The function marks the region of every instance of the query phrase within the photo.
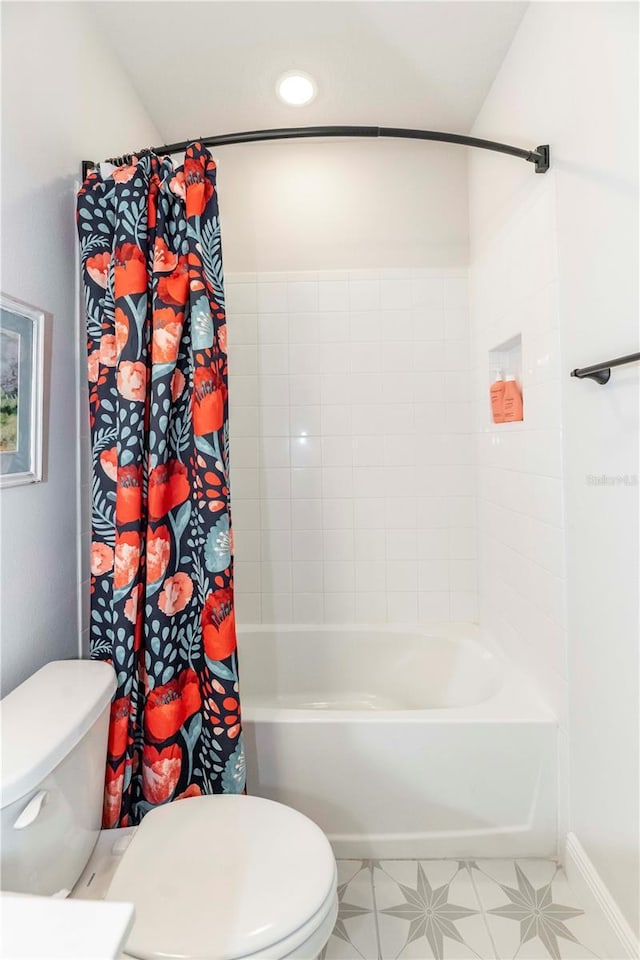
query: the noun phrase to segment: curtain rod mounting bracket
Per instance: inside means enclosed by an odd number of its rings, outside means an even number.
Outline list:
[[[548,171],[550,164],[550,149],[548,144],[536,146],[536,153],[538,156],[534,158],[535,166],[535,173],[545,173]]]

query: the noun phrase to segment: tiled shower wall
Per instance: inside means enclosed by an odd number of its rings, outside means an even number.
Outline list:
[[[238,617],[241,623],[425,622],[476,619],[477,606],[476,540],[467,281],[465,271],[385,270],[227,276],[232,487]]]
[[[562,427],[560,334],[559,326],[554,173],[550,172],[544,180],[534,182],[511,208],[506,223],[488,229],[479,245],[481,253],[472,255],[471,277],[476,401],[474,407],[479,442],[478,471],[479,599],[481,622],[509,656],[532,676],[557,713],[559,724],[559,768],[561,780],[561,835],[566,831],[566,782],[568,758],[567,708],[568,701],[565,540],[562,464]],[[522,381],[524,420],[518,423],[492,424],[488,389],[492,378],[490,350],[519,334],[522,339]]]

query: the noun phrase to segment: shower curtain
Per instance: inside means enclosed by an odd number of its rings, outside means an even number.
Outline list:
[[[197,142],[187,149],[182,167],[149,154],[117,168],[107,177],[91,171],[78,194],[77,213],[87,323],[89,395],[92,448],[91,657],[112,663],[117,677],[117,693],[111,708],[103,822],[105,827],[135,825],[150,809],[168,801],[202,794],[243,792],[245,779],[239,704],[233,589],[232,534],[229,507],[226,327],[215,164],[209,153]]]

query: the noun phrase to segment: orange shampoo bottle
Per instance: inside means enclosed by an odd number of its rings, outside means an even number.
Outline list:
[[[504,387],[504,422],[523,421],[523,403],[521,391],[514,375],[507,375]]]
[[[496,378],[490,389],[490,397],[493,422],[498,423],[504,422],[504,405],[505,383],[502,378],[501,370],[495,370]]]

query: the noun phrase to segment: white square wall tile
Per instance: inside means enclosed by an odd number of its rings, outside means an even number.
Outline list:
[[[383,462],[384,454],[384,446],[379,436],[372,435],[370,436],[354,436],[352,448],[353,456],[353,464],[356,466],[374,466]]]
[[[352,497],[343,497],[341,498],[327,498],[322,500],[322,525],[325,530],[351,530],[354,526],[354,502]]]
[[[479,614],[478,609],[478,594],[476,590],[465,592],[461,592],[452,590],[450,594],[450,615],[452,620],[459,621],[477,622]]]
[[[354,561],[354,535],[352,530],[346,529],[325,529],[323,535],[323,555],[325,560],[348,561]]]
[[[352,407],[331,403],[324,403],[320,409],[320,432],[325,436],[350,436],[352,432]]]
[[[292,583],[292,565],[290,561],[267,561],[260,564],[261,588],[263,593],[291,593]]]
[[[375,309],[364,309],[361,311],[351,312],[349,316],[349,329],[350,341],[353,343],[378,343],[381,338],[381,314]]]
[[[235,344],[229,351],[229,376],[254,375],[258,372],[258,348],[256,343],[251,344]]]
[[[348,624],[354,622],[355,616],[355,596],[351,593],[335,593],[324,595],[324,623]]]
[[[389,623],[416,623],[418,619],[418,594],[414,591],[409,591],[397,592],[387,591],[387,618]]]
[[[435,314],[442,314],[444,307],[444,280],[439,278],[412,278],[411,284],[412,308],[424,308]]]
[[[261,622],[261,598],[260,594],[246,594],[241,592],[235,595],[234,601],[236,618],[239,626],[246,624],[256,624]]]
[[[240,530],[256,530],[260,529],[261,523],[260,519],[261,507],[261,501],[258,499],[242,499],[234,497],[232,508],[232,519],[234,535]]]
[[[267,313],[282,313],[287,311],[287,284],[282,282],[259,282],[257,289],[257,305],[258,313],[262,314]]]
[[[322,495],[322,471],[320,468],[308,467],[297,467],[291,469],[291,489],[292,497],[299,499],[320,499]]]
[[[323,432],[321,417],[321,410],[320,406],[314,405],[307,405],[301,406],[293,404],[290,408],[290,429],[291,437],[303,437],[320,436]]]
[[[260,377],[259,392],[260,402],[265,406],[289,405],[289,377],[282,375],[264,375]]]
[[[385,498],[372,496],[374,497],[359,497],[354,500],[354,525],[356,529],[364,529],[385,531]]]
[[[259,472],[257,468],[233,467],[231,471],[230,485],[233,497],[238,500],[247,499],[254,500],[258,498],[260,494]]]
[[[287,529],[283,530],[263,530],[261,537],[261,550],[260,555],[262,561],[269,561],[282,562],[291,560],[292,554],[292,535],[290,530]]]
[[[323,373],[336,373],[345,374],[350,372],[351,368],[351,353],[348,345],[344,344],[328,342],[322,342],[315,350],[319,371]]]
[[[323,535],[322,531],[300,531],[294,530],[292,534],[292,556],[295,561],[318,561],[322,559],[323,555]]]
[[[423,623],[430,623],[446,621],[450,619],[451,613],[450,592],[443,592],[431,591],[429,592],[420,592],[418,596],[418,622]]]
[[[257,562],[261,561],[261,546],[262,540],[260,530],[247,530],[234,528],[234,557],[236,561]]]
[[[289,436],[264,436],[259,439],[259,455],[261,466],[270,468],[290,466],[291,460]],[[232,453],[235,448],[232,442]]]
[[[292,596],[292,615],[294,623],[303,624],[320,624],[324,622],[324,598],[322,593],[296,593],[294,592]]]
[[[349,308],[349,284],[347,280],[341,281],[321,280],[318,285],[318,309],[321,311],[347,311]]]
[[[237,314],[252,314],[257,312],[257,283],[232,283],[227,282],[225,285],[225,305],[228,318]]]
[[[286,313],[278,313],[276,314],[264,314],[259,316],[257,322],[258,336],[258,340],[260,344],[271,343],[287,344],[289,335],[289,323]]]
[[[306,436],[300,437],[292,437],[290,442],[291,446],[291,463],[293,467],[320,467],[322,462],[322,452],[320,437]]]
[[[324,593],[353,593],[355,585],[355,570],[353,561],[341,561],[333,560],[324,562],[323,573]]]
[[[260,429],[260,412],[257,404],[249,406],[237,406],[233,397],[230,403],[229,416],[230,426],[230,437],[235,438],[250,436],[258,436]]]
[[[260,408],[260,433],[263,438],[274,437],[288,437],[290,430],[290,414],[288,405],[281,404],[279,405],[269,406],[265,405]]]
[[[234,567],[234,584],[235,590],[244,593],[259,594],[261,588],[260,567],[260,563],[236,560]]]
[[[320,375],[306,374],[290,374],[289,379],[289,391],[290,403],[293,405],[319,405],[321,397],[321,382]]]
[[[235,437],[230,444],[230,457],[235,467],[257,467],[259,459],[259,441],[257,437]]]
[[[468,310],[469,302],[469,288],[467,278],[449,278],[444,280],[443,286],[444,300],[444,307],[447,312]]]
[[[384,591],[386,587],[386,565],[384,561],[355,561],[355,570],[356,592],[377,592]]]
[[[279,593],[277,594],[263,593],[261,596],[261,615],[263,623],[280,624],[292,623],[293,613],[292,595]]]
[[[380,279],[380,309],[387,310],[391,309],[396,310],[409,309],[412,305],[412,285],[413,281],[408,277],[404,278],[394,278],[382,275]]]
[[[419,529],[416,536],[417,546],[417,557],[421,560],[443,560],[448,559],[450,555],[449,530],[446,526],[440,528],[424,529]]]
[[[398,529],[394,530],[387,530],[386,546],[387,560],[415,560],[417,557],[417,534],[415,530],[407,529]]]
[[[232,398],[232,403],[234,407],[254,405],[258,405],[260,399],[259,392],[259,384],[258,377],[254,375],[236,375],[229,377],[229,393]]]
[[[472,559],[476,557],[477,553],[477,534],[475,529],[461,527],[450,530],[449,538],[450,546],[450,555],[452,559]]]
[[[394,592],[399,592],[416,591],[418,587],[418,570],[415,561],[404,561],[396,560],[387,562],[385,578],[387,591]]]
[[[291,475],[288,467],[280,467],[276,468],[263,468],[260,472],[260,490],[263,501],[286,499],[288,503],[291,495]]]
[[[234,346],[240,344],[258,343],[258,326],[257,315],[254,313],[243,314],[243,313],[230,312],[227,318],[228,339],[229,351],[233,350]]]
[[[323,406],[333,407],[352,403],[352,384],[353,378],[351,374],[343,373],[323,373],[321,377],[320,389],[321,389],[320,401]]]
[[[444,592],[448,590],[450,586],[449,565],[447,560],[430,559],[432,560],[420,560],[418,567],[418,587],[421,592]]]
[[[353,496],[354,489],[353,474],[352,468],[347,466],[322,466],[322,494],[324,498],[341,498]]]
[[[354,445],[351,437],[345,436],[322,436],[321,445],[322,465],[326,467],[339,466],[351,466],[353,462],[353,449]]]
[[[299,282],[293,281],[288,284],[287,295],[288,310],[291,312],[312,312],[318,310],[318,286],[317,282]]]
[[[293,375],[299,375],[318,374],[323,372],[320,347],[318,343],[305,343],[291,342],[288,346],[288,371]]]
[[[259,349],[259,371],[262,376],[289,374],[289,353],[286,344],[278,343],[261,343]],[[256,360],[256,367],[258,364],[258,354]],[[254,347],[258,352],[258,346]]]
[[[291,501],[292,521],[292,528],[295,530],[309,530],[322,529],[323,519],[323,501],[319,499],[294,499]]]
[[[370,560],[384,560],[386,557],[386,535],[384,529],[376,530],[368,530],[356,529],[354,532],[354,551],[355,559],[363,561]]]
[[[375,623],[387,623],[387,614],[386,593],[365,593],[355,593],[355,622],[362,624]]]
[[[289,498],[283,499],[278,499],[266,496],[262,499],[261,506],[261,530],[291,530],[291,502]]]
[[[454,559],[449,561],[449,577],[450,587],[452,591],[463,592],[475,592],[477,589],[477,561],[474,559]]]
[[[312,561],[294,560],[292,564],[292,583],[294,594],[322,594],[324,585],[323,578],[323,562],[318,560]]]
[[[288,323],[288,336],[290,343],[294,343],[308,345],[318,344],[321,338],[320,323],[320,319],[318,314],[314,312],[298,312],[289,314]]]
[[[350,279],[349,284],[349,308],[351,312],[356,312],[374,310],[379,309],[380,295],[379,279],[375,278],[364,278],[362,279]]]

